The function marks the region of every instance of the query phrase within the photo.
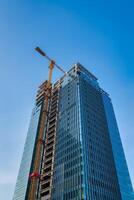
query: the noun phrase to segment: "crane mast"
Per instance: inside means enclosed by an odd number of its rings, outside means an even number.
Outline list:
[[[37,135],[35,150],[34,154],[34,158],[33,162],[32,171],[29,176],[30,179],[29,183],[28,196],[28,200],[35,200],[36,198],[36,193],[38,184],[40,177],[40,165],[42,153],[42,147],[44,143],[43,138],[44,140],[44,132],[47,121],[47,118],[49,110],[49,102],[51,95],[51,89],[52,85],[51,83],[53,70],[55,65],[61,72],[63,72],[65,75],[66,73],[60,66],[56,64],[54,60],[53,60],[49,57],[38,47],[36,47],[35,50],[43,56],[50,62],[49,66],[49,70],[48,79],[46,82],[46,84],[43,90],[44,98],[45,99],[42,106],[41,116],[40,117],[40,122],[38,132],[38,137]]]

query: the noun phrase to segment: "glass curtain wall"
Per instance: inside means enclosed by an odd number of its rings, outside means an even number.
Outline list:
[[[107,95],[103,94],[102,96],[104,104],[107,120],[110,137],[111,141],[114,158],[116,166],[117,173],[119,182],[122,199],[123,200],[132,200],[134,199],[132,186],[128,169],[122,145],[121,140],[119,133],[117,124],[111,100]]]
[[[82,171],[83,167],[82,158],[82,145],[80,135],[80,114],[79,99],[78,80],[74,79],[70,81],[67,79],[63,82],[62,86],[64,86],[60,89],[59,104],[59,115],[57,127],[56,140],[55,158],[54,169],[53,190],[52,193],[52,200],[69,200],[80,199],[80,200],[84,199],[83,184],[83,175]]]
[[[25,144],[23,154],[19,171],[16,184],[15,190],[13,198],[13,200],[24,200],[26,197],[26,193],[28,185],[29,175],[32,162],[33,154],[35,143],[35,141],[37,133],[38,126],[40,113],[41,111],[41,105],[36,105],[33,110],[29,127]]]
[[[105,113],[102,99],[101,94],[101,90],[98,85],[96,80],[92,77],[87,75],[85,72],[81,72],[79,76],[80,105],[81,111],[81,126],[82,148],[83,159],[84,173],[84,200],[99,200],[110,199],[119,200],[121,199],[118,181],[116,171],[113,155],[112,148],[110,140]]]

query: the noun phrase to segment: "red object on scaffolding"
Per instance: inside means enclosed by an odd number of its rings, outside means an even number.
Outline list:
[[[37,172],[33,172],[28,176],[31,178],[40,178],[40,174]]]

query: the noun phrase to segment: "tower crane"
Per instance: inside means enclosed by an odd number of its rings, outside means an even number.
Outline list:
[[[43,106],[40,118],[40,123],[38,131],[38,133],[35,150],[34,154],[34,158],[33,162],[32,171],[29,176],[30,180],[29,183],[28,196],[28,200],[35,200],[36,198],[36,194],[38,183],[38,181],[40,177],[40,164],[42,152],[42,146],[44,142],[43,140],[44,138],[44,132],[45,126],[47,119],[47,115],[49,110],[48,109],[49,105],[49,101],[51,93],[51,86],[52,74],[54,67],[58,68],[62,73],[66,74],[66,72],[58,65],[57,65],[55,61],[48,56],[47,56],[45,52],[43,51],[38,47],[35,48],[35,49],[38,53],[44,57],[50,62],[49,65],[49,71],[48,78],[45,91],[46,93],[45,97],[45,101],[44,101],[42,106]]]
[[[48,82],[50,82],[51,84],[52,72],[55,65],[62,73],[66,74],[66,72],[61,68],[63,67],[61,67],[57,64],[55,64],[57,63],[53,60],[48,56],[47,56],[45,52],[43,51],[38,47],[36,47],[35,50],[43,56],[49,61],[50,61],[49,69],[49,73]]]

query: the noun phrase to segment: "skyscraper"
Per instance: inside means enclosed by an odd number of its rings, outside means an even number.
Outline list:
[[[77,62],[70,71],[57,82],[51,86],[51,95],[49,98],[49,112],[47,112],[47,118],[44,127],[44,137],[43,141],[37,140],[39,131],[41,124],[41,118],[43,111],[43,103],[45,100],[45,89],[47,82],[46,80],[39,88],[36,98],[35,106],[33,110],[30,124],[27,136],[15,190],[13,200],[28,200],[28,196],[30,188],[29,186],[32,178],[38,178],[38,183],[36,187],[36,199],[39,200],[118,200],[133,200],[133,190],[128,170],[122,145],[112,105],[110,97],[99,85],[96,77],[82,66],[82,65]],[[33,172],[33,164],[35,160],[35,152],[38,142],[42,142],[41,158],[39,158],[40,164],[40,174]]]

